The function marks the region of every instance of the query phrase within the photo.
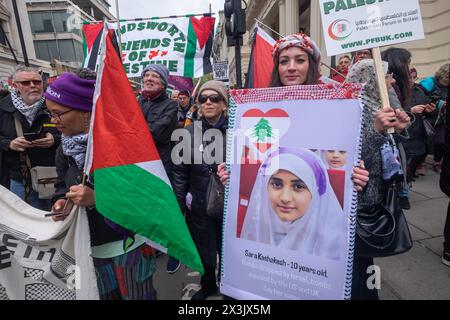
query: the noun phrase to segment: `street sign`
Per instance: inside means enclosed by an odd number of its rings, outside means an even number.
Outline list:
[[[214,80],[224,81],[228,81],[229,80],[228,67],[228,61],[221,61],[223,62],[218,62],[214,63],[213,67],[214,73]]]
[[[330,56],[367,49],[424,39],[424,32],[420,8],[418,0],[398,1],[368,0],[319,0],[320,4],[322,20],[327,51],[328,56]]]

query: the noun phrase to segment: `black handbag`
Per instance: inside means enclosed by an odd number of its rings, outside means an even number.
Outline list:
[[[357,214],[355,245],[355,255],[359,257],[385,257],[400,254],[405,252],[412,248],[413,244],[408,224],[406,220],[403,211],[397,206],[397,192],[395,183],[392,183],[387,191],[384,202],[375,206],[359,210]]]
[[[216,173],[209,166],[209,176],[210,174],[209,182],[207,187],[206,200],[206,215],[211,218],[218,220],[223,219],[224,203],[225,188]]]

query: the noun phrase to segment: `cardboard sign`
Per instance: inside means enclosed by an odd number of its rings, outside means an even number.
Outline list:
[[[214,71],[214,80],[224,81],[228,81],[229,77],[228,70],[228,61],[225,61],[221,62],[216,62],[213,67]]]
[[[319,0],[320,2],[322,20],[327,51],[328,56],[336,55],[371,48],[391,45],[423,39],[424,33],[420,8],[418,0],[410,0],[406,1],[398,0],[385,1],[381,0]]]

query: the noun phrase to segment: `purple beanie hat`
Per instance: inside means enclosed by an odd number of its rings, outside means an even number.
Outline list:
[[[87,112],[92,111],[95,86],[96,80],[91,80],[83,79],[72,73],[63,73],[56,81],[49,85],[44,95],[46,99],[54,102],[66,107]]]

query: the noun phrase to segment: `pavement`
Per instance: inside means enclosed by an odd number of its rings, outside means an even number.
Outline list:
[[[411,205],[411,210],[405,211],[406,218],[409,224],[414,244],[413,248],[406,253],[399,255],[375,260],[375,264],[381,268],[381,288],[379,295],[381,300],[450,300],[450,268],[441,263],[443,244],[443,232],[449,198],[439,190],[439,175],[432,170],[428,163],[426,175],[416,179],[413,186],[410,199]],[[162,254],[157,260],[157,269],[154,279],[158,295],[158,300],[188,300],[200,287],[198,274],[182,265],[176,274],[167,274],[166,270],[167,256]],[[223,297],[219,294],[208,299],[216,300]]]
[[[413,248],[406,253],[399,255],[375,260],[375,264],[381,268],[381,282],[380,299],[385,300],[450,300],[450,267],[445,266],[441,261],[443,246],[443,233],[449,199],[439,188],[439,175],[432,170],[428,162],[426,175],[417,178],[413,185],[412,192],[410,196],[411,210],[404,211],[409,225],[414,244]]]

